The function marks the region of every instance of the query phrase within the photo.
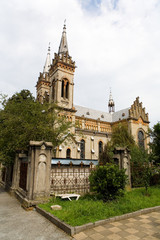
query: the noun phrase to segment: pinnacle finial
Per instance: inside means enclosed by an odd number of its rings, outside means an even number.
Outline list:
[[[109,102],[108,103],[109,113],[113,113],[115,110],[115,106],[114,101],[112,96],[111,87],[110,89]]]
[[[66,18],[64,21],[63,32],[66,32]]]
[[[48,50],[46,61],[44,66],[43,73],[48,73],[49,72],[50,64],[51,66],[50,52],[50,43],[49,41]]]
[[[48,49],[48,53],[50,53],[50,43],[49,41]]]

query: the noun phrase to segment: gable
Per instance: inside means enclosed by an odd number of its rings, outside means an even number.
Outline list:
[[[133,104],[132,104],[130,109],[129,110],[129,117],[134,119],[137,120],[138,120],[149,123],[148,114],[149,113],[145,113],[145,108],[142,107],[142,102],[139,102],[139,97],[137,97]]]

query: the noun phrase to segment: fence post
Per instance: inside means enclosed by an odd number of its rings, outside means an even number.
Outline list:
[[[128,185],[131,186],[131,174],[130,159],[131,159],[130,152],[127,148],[116,147],[114,150],[114,157],[113,155],[114,162],[118,164],[120,169],[124,169],[126,170],[126,174],[128,177]]]
[[[20,170],[20,164],[19,155],[17,152],[16,155],[13,168],[13,176],[12,181],[11,192],[17,191],[15,190],[18,189],[19,185],[19,170],[20,172],[19,168]]]
[[[45,199],[50,196],[50,187],[51,163],[51,153],[53,145],[49,142],[39,141],[30,141],[29,155],[29,159],[28,164],[29,164],[28,169],[28,173],[27,190],[28,188],[27,199],[30,200],[41,200]]]

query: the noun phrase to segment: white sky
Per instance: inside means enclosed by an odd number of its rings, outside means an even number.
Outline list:
[[[149,114],[149,118],[151,122],[150,127],[157,123],[160,118],[160,0],[22,0],[0,0],[0,70],[1,74],[0,81],[0,92],[10,96],[23,89],[29,89],[35,96],[36,92],[35,87],[39,74],[43,69],[47,53],[48,43],[51,42],[51,56],[58,51],[62,32],[64,19],[67,19],[67,36],[69,52],[72,57],[76,62],[77,69],[75,74],[74,103],[80,105],[104,111],[108,111],[108,102],[110,87],[112,88],[112,93],[116,106],[116,111],[130,106],[138,95],[146,110]]]

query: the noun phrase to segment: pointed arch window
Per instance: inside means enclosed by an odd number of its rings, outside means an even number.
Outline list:
[[[66,158],[69,159],[71,158],[71,150],[68,148],[66,152]]]
[[[139,147],[143,148],[144,149],[145,148],[144,139],[144,135],[143,131],[140,130],[138,133],[138,143]]]
[[[65,91],[66,89],[66,94],[65,95],[68,100],[69,96],[69,82],[67,80],[66,84],[66,88]]]
[[[80,145],[80,157],[81,159],[85,159],[85,142],[82,138]]]
[[[55,93],[55,79],[52,83],[52,98],[54,101]]]
[[[64,97],[64,80],[62,80],[62,84],[61,93],[61,97]]]
[[[66,98],[69,99],[69,81],[67,79],[63,79],[62,81],[61,92],[61,96],[62,98]]]
[[[99,156],[102,154],[103,150],[103,142],[101,141],[99,141]]]

